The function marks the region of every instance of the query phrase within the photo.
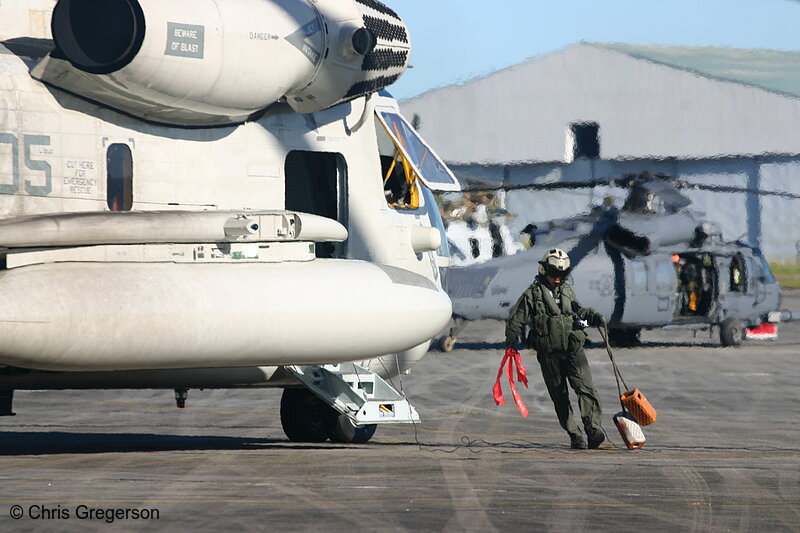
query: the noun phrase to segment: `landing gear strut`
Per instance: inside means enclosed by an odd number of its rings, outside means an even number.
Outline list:
[[[184,388],[174,388],[176,404],[176,408],[185,408],[185,404],[188,396],[188,389]]]
[[[441,352],[448,352],[452,351],[457,341],[458,334],[462,331],[468,322],[466,319],[455,316],[453,319],[453,324],[450,328],[448,334],[440,339],[438,345]]]

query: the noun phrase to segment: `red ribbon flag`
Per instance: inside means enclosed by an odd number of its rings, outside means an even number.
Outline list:
[[[528,409],[520,397],[513,378],[513,367],[516,366],[517,374],[517,380],[521,382],[528,388],[527,372],[522,362],[520,352],[510,348],[506,351],[498,371],[497,378],[493,390],[494,399],[497,405],[501,405],[505,403],[502,391],[500,380],[507,361],[508,361],[508,378],[514,401],[523,418],[528,416]]]

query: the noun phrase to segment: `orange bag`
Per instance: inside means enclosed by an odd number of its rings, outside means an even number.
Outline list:
[[[656,421],[657,414],[655,410],[638,388],[629,389],[623,378],[619,369],[614,360],[613,354],[610,348],[607,331],[604,324],[602,329],[598,328],[604,341],[607,352],[611,361],[620,397],[620,402],[623,409],[623,414],[627,410],[639,425],[643,426],[651,424]],[[620,381],[626,390],[625,394],[621,392]],[[623,429],[618,426],[622,434]]]
[[[626,392],[621,395],[620,399],[625,408],[631,413],[640,426],[645,426],[651,424],[656,421],[657,414],[655,410],[637,387]]]

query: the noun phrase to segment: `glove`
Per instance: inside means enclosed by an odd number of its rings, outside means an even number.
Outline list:
[[[600,313],[596,311],[592,311],[592,313],[587,317],[590,324],[594,327],[601,327],[605,322],[604,316]]]
[[[573,317],[573,330],[582,330],[588,327],[589,325],[588,321],[580,319],[578,316],[574,316],[576,317]]]

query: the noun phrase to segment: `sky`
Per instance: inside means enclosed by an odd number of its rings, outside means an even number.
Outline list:
[[[402,17],[409,29],[412,43],[411,68],[388,90],[399,100],[410,98],[431,89],[463,82],[521,62],[532,57],[548,54],[580,41],[691,46],[724,46],[736,48],[759,48],[800,51],[800,1],[794,0],[433,0],[382,0]]]

